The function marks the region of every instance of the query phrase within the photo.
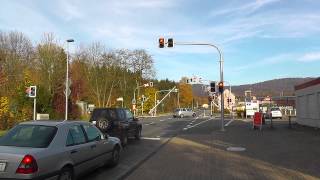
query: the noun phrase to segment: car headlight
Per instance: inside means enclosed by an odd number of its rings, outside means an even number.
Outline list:
[[[92,121],[92,124],[96,125],[96,121]]]

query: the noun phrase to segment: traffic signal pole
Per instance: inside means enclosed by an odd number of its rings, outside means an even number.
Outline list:
[[[34,98],[34,104],[33,111],[34,109],[33,116],[33,120],[36,120],[36,98]]]
[[[219,55],[220,71],[220,82],[223,82],[223,61],[224,63],[223,58],[222,52],[219,47],[213,44],[207,43],[195,43],[179,42],[180,43],[174,42],[174,45],[187,45],[204,46],[209,46],[214,48],[218,51]],[[224,131],[224,95],[222,91],[221,96],[221,131]]]

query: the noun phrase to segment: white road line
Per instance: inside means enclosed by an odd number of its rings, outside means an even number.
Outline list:
[[[171,120],[173,118],[168,118],[168,120]]]
[[[185,129],[184,127],[183,130],[187,130],[191,128],[195,127],[208,121],[212,120],[211,117],[210,119],[203,121],[192,126],[188,125]]]
[[[158,138],[145,137],[141,137],[141,139],[148,140],[161,140],[161,138],[157,137]]]
[[[225,125],[226,128],[228,126],[235,120],[233,119],[231,120],[227,123]]]
[[[161,119],[163,120],[160,120],[160,122],[165,121],[165,119]]]

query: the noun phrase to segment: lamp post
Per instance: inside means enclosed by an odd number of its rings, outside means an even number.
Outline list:
[[[67,41],[67,61],[66,68],[67,68],[66,72],[66,76],[65,91],[65,120],[69,119],[68,118],[68,104],[69,88],[69,43],[74,42],[74,40],[73,39],[69,39],[65,41]]]

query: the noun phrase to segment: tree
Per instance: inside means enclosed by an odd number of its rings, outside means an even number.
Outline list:
[[[178,90],[179,89],[180,105],[182,107],[191,107],[193,98],[192,92],[192,88],[191,85],[183,83],[180,83],[179,86]]]

